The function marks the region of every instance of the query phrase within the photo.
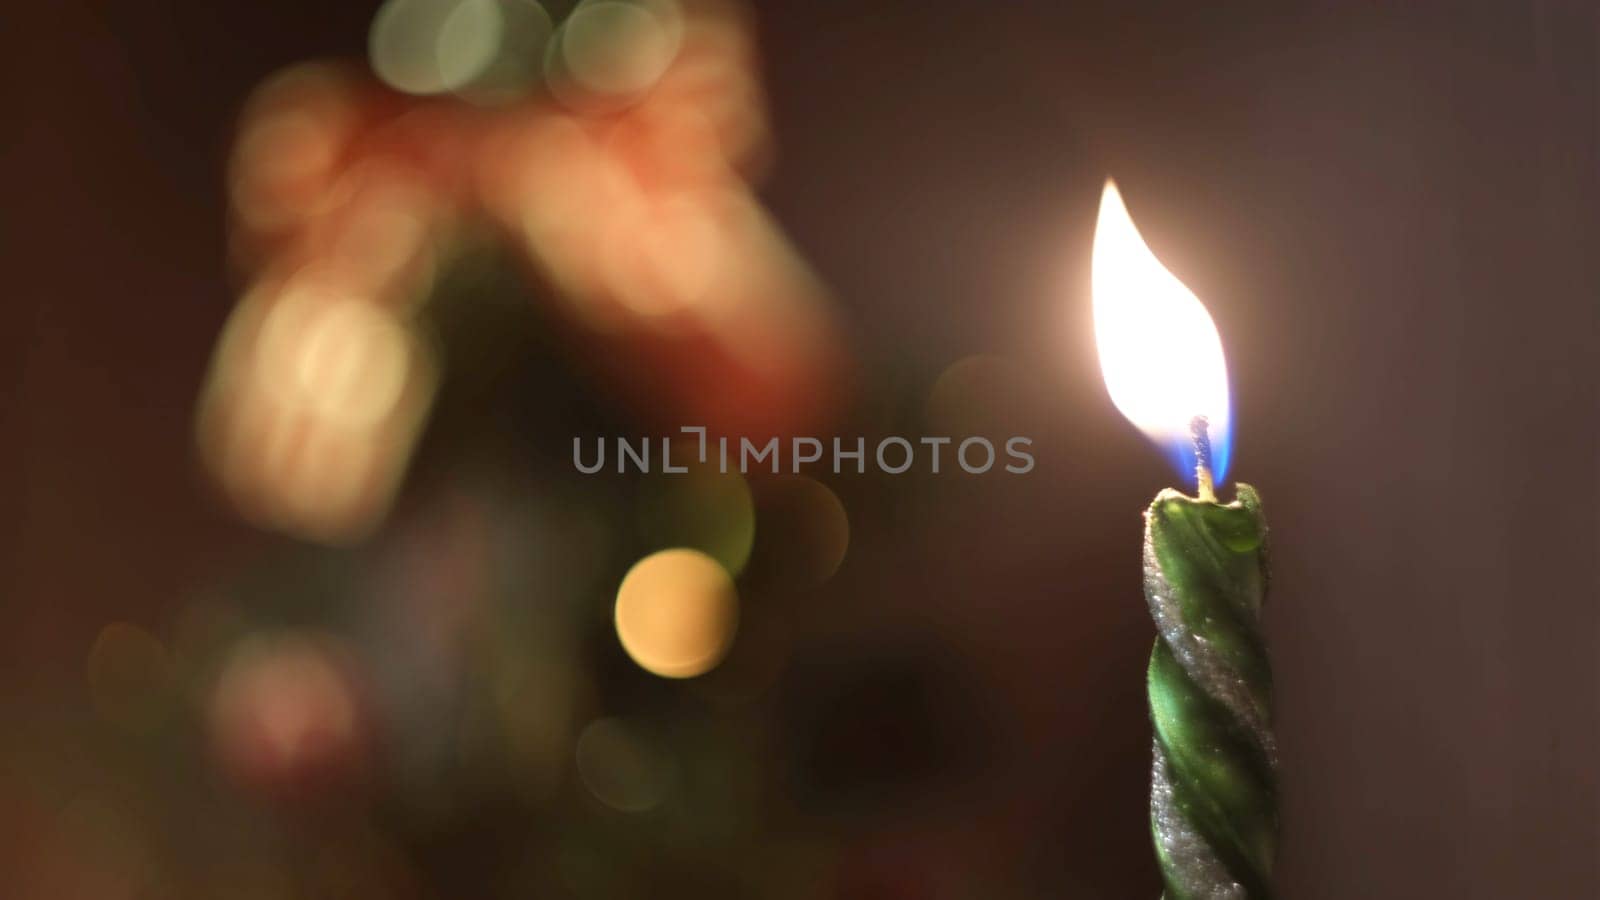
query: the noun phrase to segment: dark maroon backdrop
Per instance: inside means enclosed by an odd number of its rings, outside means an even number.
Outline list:
[[[928,627],[954,635],[997,735],[980,794],[928,815],[1010,830],[1093,896],[1153,897],[1155,876],[1142,821],[1147,742],[1139,679],[1151,632],[1137,594],[1138,510],[1172,476],[1111,409],[1098,383],[1084,286],[1094,207],[1103,175],[1114,172],[1151,244],[1209,305],[1226,340],[1238,399],[1235,474],[1262,488],[1277,541],[1271,637],[1286,771],[1281,889],[1285,898],[1597,897],[1597,367],[1600,19],[1590,3],[1466,3],[1400,13],[1323,8],[1203,10],[1196,4],[764,3],[759,12],[780,147],[769,202],[837,294],[861,345],[931,373],[968,352],[1005,352],[1047,375],[1027,402],[1040,464],[1026,488],[952,496],[934,536],[955,555],[882,536],[881,576],[840,603],[878,605],[882,629]],[[0,646],[7,695],[38,702],[78,696],[84,648],[107,618],[153,621],[255,539],[206,498],[190,454],[190,406],[232,292],[223,267],[222,159],[236,107],[254,82],[291,60],[360,51],[371,10],[363,3],[59,2],[13,9],[5,41],[3,318],[4,624]]]

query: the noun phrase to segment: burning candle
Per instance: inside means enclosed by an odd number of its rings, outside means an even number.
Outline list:
[[[1144,593],[1158,632],[1146,681],[1154,735],[1150,808],[1152,834],[1168,900],[1242,900],[1268,897],[1276,839],[1276,743],[1270,723],[1270,671],[1259,619],[1267,581],[1264,563],[1265,525],[1257,492],[1247,484],[1236,484],[1237,500],[1223,504],[1214,493],[1226,475],[1230,452],[1231,416],[1225,363],[1216,327],[1199,299],[1155,258],[1138,232],[1113,182],[1106,182],[1094,238],[1091,275],[1096,341],[1108,393],[1120,411],[1196,479],[1196,497],[1168,488],[1158,494],[1146,512],[1143,553]]]

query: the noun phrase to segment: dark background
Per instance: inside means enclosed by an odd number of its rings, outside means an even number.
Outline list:
[[[993,854],[1073,896],[1150,897],[1157,889],[1144,818],[1148,744],[1140,675],[1152,634],[1137,589],[1138,510],[1172,476],[1105,399],[1091,345],[1086,265],[1101,180],[1114,173],[1151,245],[1209,306],[1225,339],[1237,401],[1235,474],[1261,488],[1275,535],[1274,593],[1268,618],[1285,770],[1280,888],[1289,897],[1596,897],[1597,379],[1600,15],[1586,2],[1419,4],[1412,11],[1329,4],[1202,10],[1193,5],[764,2],[757,11],[779,149],[765,197],[828,284],[864,354],[909,383],[973,352],[1009,355],[1031,374],[1018,404],[1040,461],[1025,485],[947,492],[926,525],[858,537],[833,596],[840,639],[897,642],[948,658],[985,727],[976,769],[840,826],[897,841],[907,866],[953,867]],[[157,623],[189,588],[251,554],[260,541],[205,491],[191,452],[193,400],[235,288],[225,269],[223,160],[239,104],[258,80],[293,60],[361,53],[371,9],[361,3],[61,3],[14,8],[5,41],[3,391],[0,470],[6,473],[0,665],[11,710],[81,702],[83,653],[105,620]]]

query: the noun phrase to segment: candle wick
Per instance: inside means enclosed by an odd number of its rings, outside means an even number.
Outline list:
[[[1196,456],[1196,475],[1199,499],[1203,501],[1214,502],[1215,498],[1212,468],[1212,450],[1208,431],[1209,421],[1205,415],[1197,415],[1191,419],[1190,430]]]

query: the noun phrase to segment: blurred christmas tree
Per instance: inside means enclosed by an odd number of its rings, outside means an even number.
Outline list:
[[[600,0],[557,9],[526,0],[388,0],[372,22],[372,76],[344,64],[299,65],[269,81],[246,106],[231,163],[232,247],[246,286],[218,346],[197,415],[200,452],[223,497],[246,518],[283,537],[233,578],[196,595],[166,630],[107,627],[90,656],[90,680],[108,742],[94,742],[93,767],[129,788],[103,794],[55,847],[102,861],[106,882],[148,897],[718,897],[927,896],[928,878],[881,859],[854,860],[820,816],[965,757],[970,748],[950,739],[939,673],[914,657],[888,661],[833,647],[821,669],[795,658],[811,601],[843,564],[851,525],[835,490],[804,475],[747,475],[696,462],[686,474],[576,474],[570,442],[678,438],[678,462],[697,456],[690,423],[717,439],[826,430],[843,409],[846,357],[824,293],[752,194],[768,138],[745,11],[727,4]]]

